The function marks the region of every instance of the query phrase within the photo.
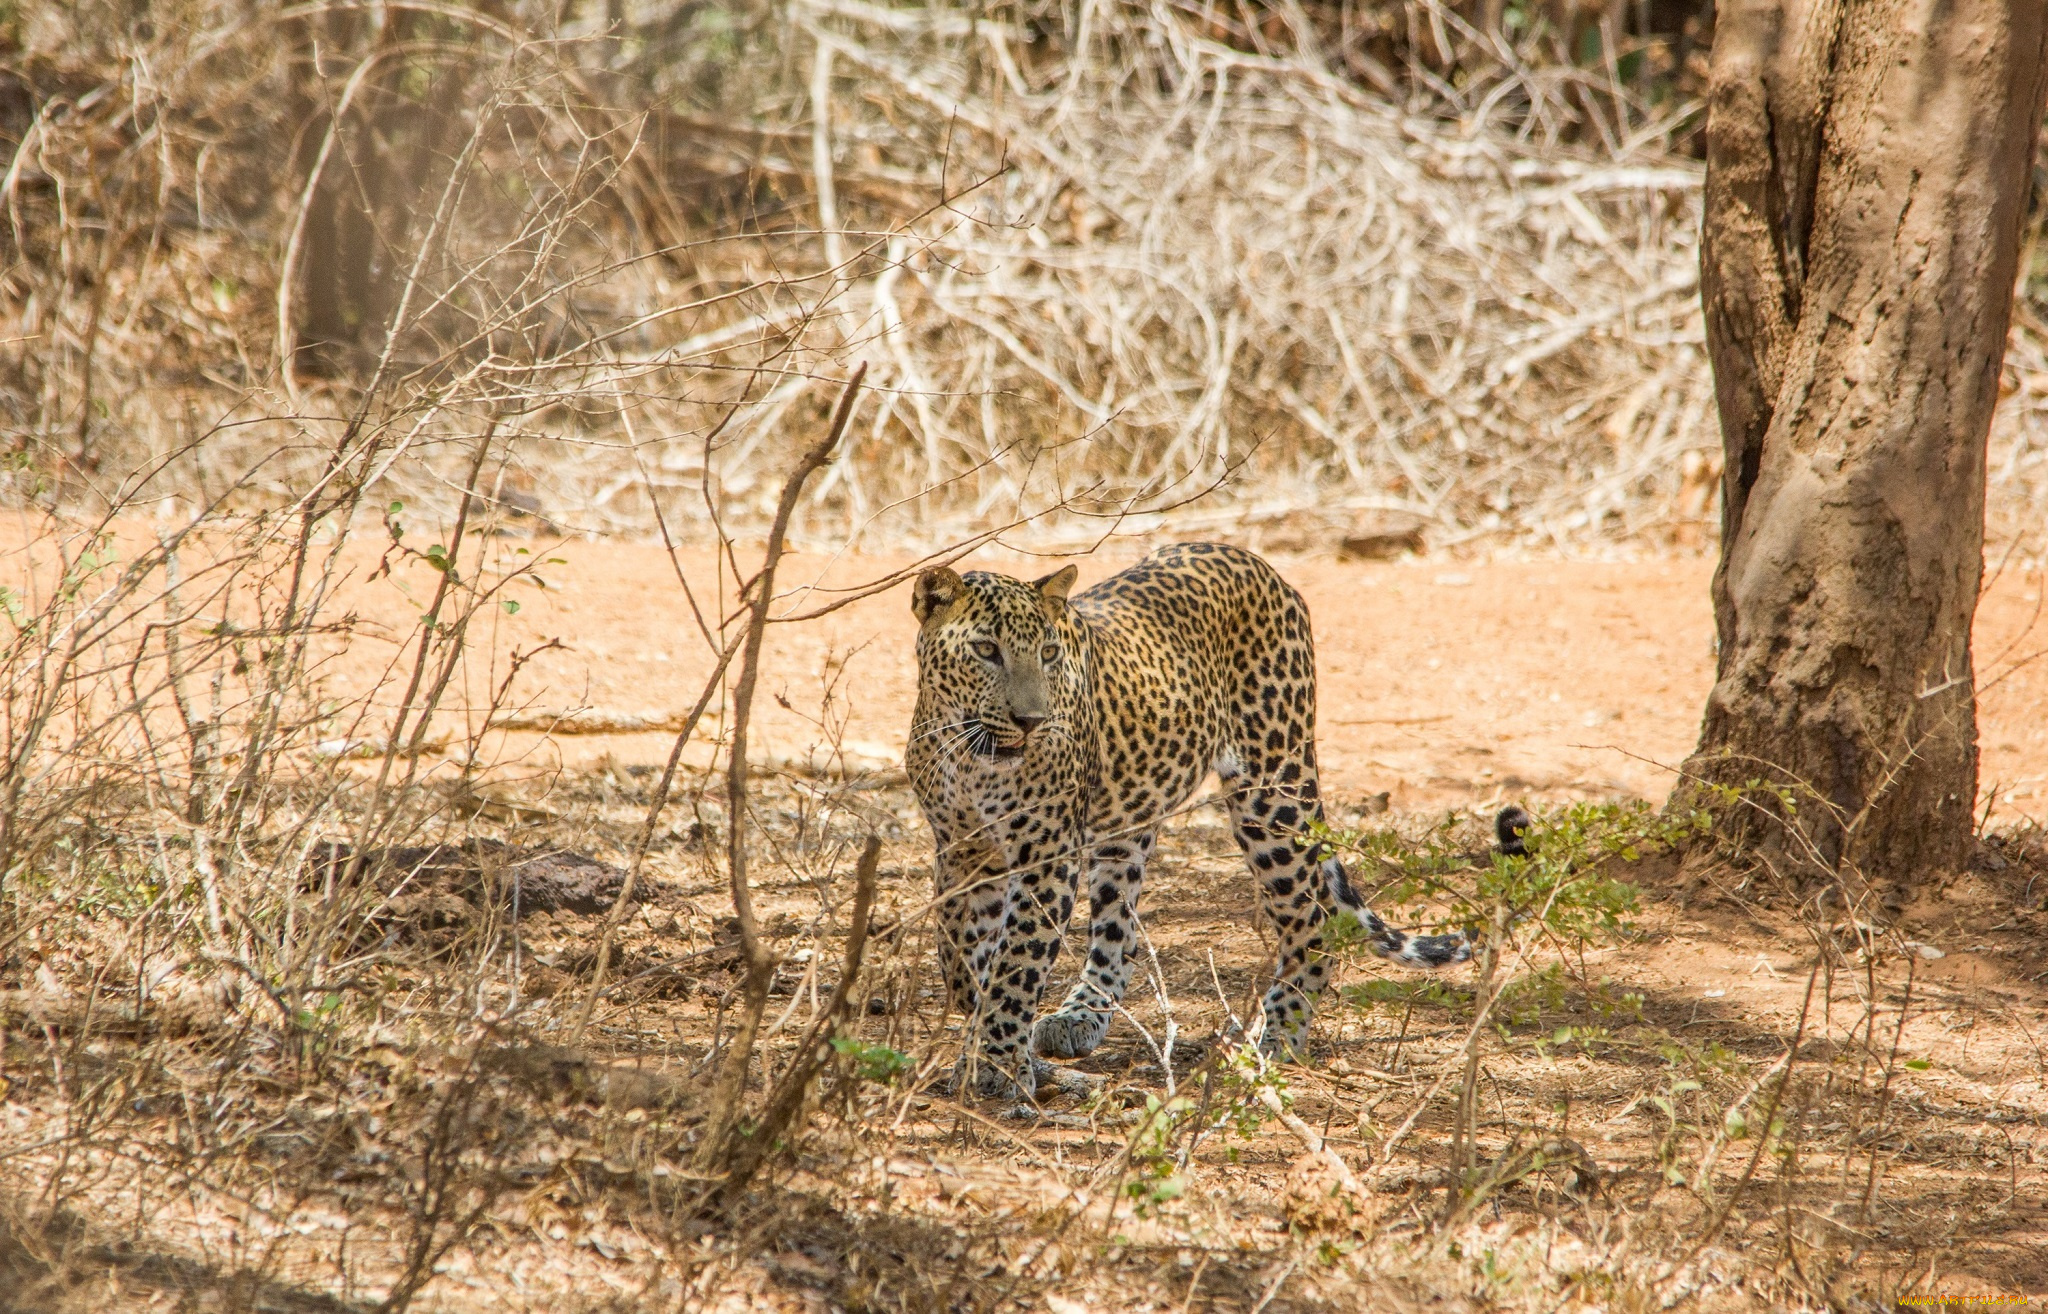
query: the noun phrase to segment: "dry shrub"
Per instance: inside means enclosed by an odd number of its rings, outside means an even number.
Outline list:
[[[915,391],[900,409],[930,472],[1015,444],[1101,430],[1096,471],[1133,487],[1198,477],[1248,458],[1238,497],[1254,506],[1332,505],[1406,512],[1430,522],[1440,543],[1498,531],[1637,531],[1674,515],[1682,454],[1712,441],[1692,295],[1697,173],[1647,140],[1602,160],[1515,138],[1483,108],[1463,124],[1404,114],[1353,90],[1307,53],[1257,58],[1200,36],[1173,11],[1098,6],[1076,61],[1032,79],[1003,56],[1019,34],[982,23],[975,38],[852,5],[812,5],[804,26],[844,73],[887,93],[834,99],[864,140],[876,105],[935,139],[948,125],[965,173],[1006,153],[1011,168],[988,188],[927,222],[932,251],[872,277],[866,302],[849,297],[847,333],[882,331],[895,377]],[[992,391],[1024,403],[991,416],[972,400]],[[993,49],[1001,73],[979,77],[975,57]]]
[[[782,11],[743,6],[708,17],[682,6],[533,12],[342,4],[301,11],[158,3],[140,23],[98,5],[19,16],[0,130],[10,147],[2,334],[34,345],[0,371],[0,398],[22,462],[14,494],[107,503],[124,477],[184,508],[260,467],[244,496],[275,502],[305,478],[377,380],[486,399],[500,445],[484,480],[493,499],[567,529],[652,531],[655,495],[675,494],[674,533],[708,539],[714,521],[764,526],[796,433],[823,419],[805,379],[861,356],[876,398],[796,516],[798,537],[927,543],[1028,500],[1170,498],[1224,480],[1208,511],[1175,517],[1171,531],[1233,535],[1308,508],[1306,544],[1330,544],[1358,517],[1424,524],[1430,546],[1699,541],[1710,535],[1720,459],[1694,285],[1699,170],[1670,144],[1697,121],[1691,103],[1655,100],[1622,67],[1537,60],[1578,18],[1501,33],[1434,4],[1344,28],[1279,5],[1254,24],[1172,4],[991,11],[987,17],[811,0]],[[1997,434],[1993,514],[2039,504],[2041,388],[2028,383]],[[441,416],[374,472],[377,496],[448,509]],[[1399,28],[1404,104],[1389,106],[1367,51]],[[1040,543],[1087,542],[1097,529],[1083,513],[1034,525]],[[2039,378],[2041,349],[2023,313],[2014,378]]]

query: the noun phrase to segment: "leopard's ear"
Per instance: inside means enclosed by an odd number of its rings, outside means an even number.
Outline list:
[[[947,567],[937,567],[921,573],[914,584],[912,603],[913,612],[920,624],[927,622],[935,615],[941,615],[955,603],[966,592],[964,582],[958,573]]]
[[[1058,571],[1032,582],[1044,602],[1059,602],[1065,600],[1078,574],[1078,567],[1071,563]]]

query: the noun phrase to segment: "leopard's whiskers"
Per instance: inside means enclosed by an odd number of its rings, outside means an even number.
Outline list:
[[[941,723],[936,720],[916,730],[912,736],[912,741],[929,738],[939,741],[934,752],[941,755],[948,752],[962,739],[972,735],[980,723],[978,718],[970,717],[954,721]]]
[[[913,740],[929,737],[937,741],[933,749],[934,755],[943,757],[951,754],[964,744],[978,748],[980,741],[977,736],[990,737],[990,732],[979,717],[968,717],[958,720],[940,723],[936,720],[914,732]]]

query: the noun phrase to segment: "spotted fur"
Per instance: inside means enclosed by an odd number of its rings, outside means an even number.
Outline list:
[[[917,797],[936,837],[944,970],[953,1001],[970,1019],[963,1074],[984,1090],[1032,1093],[1050,1067],[1031,1055],[1073,1058],[1096,1048],[1126,990],[1141,880],[1162,818],[1185,802],[1212,768],[1223,782],[1234,832],[1256,882],[1261,912],[1276,936],[1278,954],[1264,999],[1262,1047],[1274,1056],[1298,1053],[1330,968],[1317,949],[1332,905],[1355,912],[1381,956],[1429,968],[1469,958],[1467,935],[1415,935],[1387,926],[1353,891],[1341,862],[1303,834],[1322,814],[1315,750],[1315,666],[1309,614],[1303,599],[1259,556],[1230,546],[1200,543],[1169,546],[1069,601],[1074,566],[1032,582],[984,572],[927,571],[915,585],[920,689],[906,762]],[[1091,910],[1088,957],[1063,1004],[1038,1015],[1084,876]]]

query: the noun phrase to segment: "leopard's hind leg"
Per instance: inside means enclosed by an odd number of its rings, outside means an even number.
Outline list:
[[[1221,764],[1233,832],[1255,881],[1260,911],[1276,937],[1276,958],[1262,1008],[1264,1025],[1259,1048],[1271,1057],[1291,1058],[1303,1055],[1314,1003],[1327,984],[1331,967],[1320,951],[1322,925],[1327,916],[1317,866],[1321,848],[1302,839],[1308,824],[1322,816],[1312,743],[1298,741],[1272,749],[1264,740],[1240,748],[1240,756]]]

